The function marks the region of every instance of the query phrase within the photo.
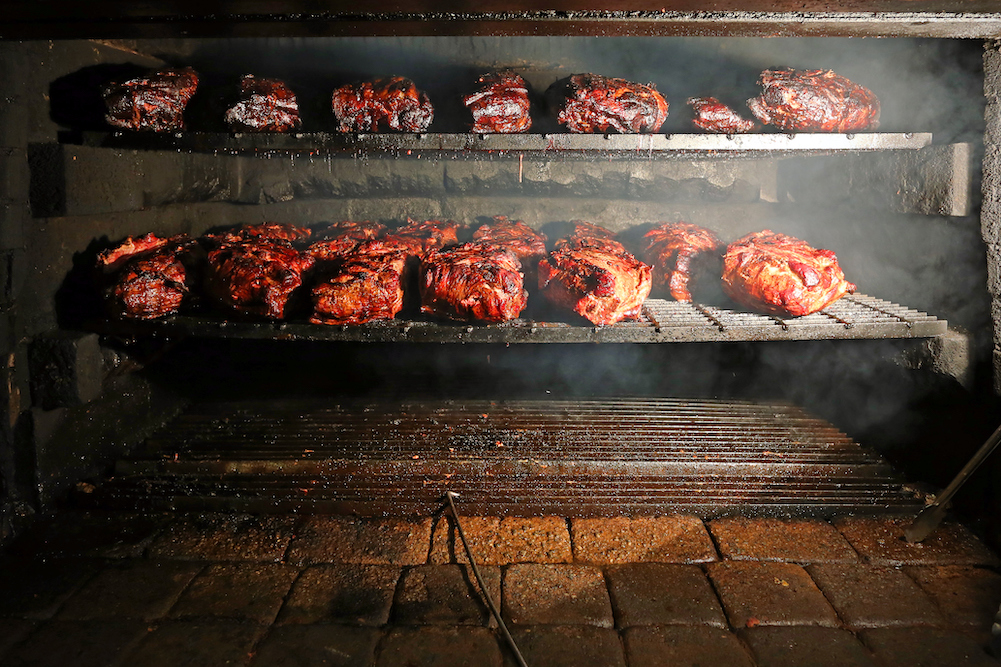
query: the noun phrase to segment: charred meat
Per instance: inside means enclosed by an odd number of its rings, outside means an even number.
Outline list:
[[[434,220],[418,221],[408,219],[405,225],[390,231],[386,238],[387,243],[407,248],[410,255],[422,258],[431,250],[440,249],[458,243],[458,234],[462,227],[460,223],[451,220],[439,221]]]
[[[482,86],[480,90],[463,98],[464,104],[472,114],[474,122],[471,131],[475,133],[516,133],[525,132],[531,127],[530,104],[527,85],[523,78],[514,72],[506,71],[484,75],[478,81]]]
[[[367,241],[360,244],[343,258],[343,262],[336,271],[323,277],[312,289],[313,314],[309,321],[324,324],[358,324],[375,320],[392,319],[404,306],[404,275],[408,254],[404,249],[388,247],[380,241]]]
[[[210,241],[221,243],[236,243],[255,240],[262,241],[285,241],[290,243],[309,238],[312,230],[289,223],[282,223],[266,222],[255,224],[246,224],[223,232],[219,234],[210,235],[205,238]]]
[[[431,250],[421,262],[419,279],[422,313],[463,321],[501,322],[516,318],[525,308],[528,296],[519,260],[512,251],[485,243],[467,243],[440,250]]]
[[[691,223],[681,222],[664,222],[650,230],[643,237],[645,245],[640,257],[653,268],[653,289],[662,293],[668,293],[677,301],[689,302],[693,300],[690,288],[704,278],[711,276],[716,283],[720,274],[720,258],[724,243],[713,231]]]
[[[735,110],[713,97],[691,97],[686,102],[692,107],[694,114],[693,124],[701,129],[711,133],[734,134],[751,132],[756,126],[755,121],[741,117]]]
[[[334,91],[332,97],[332,109],[342,132],[380,132],[380,125],[396,131],[411,132],[423,132],[430,126],[434,116],[434,109],[426,93],[417,89],[413,81],[403,77],[393,76],[372,81],[342,86]]]
[[[539,263],[538,285],[547,300],[560,307],[572,310],[597,325],[613,324],[619,321],[638,317],[643,303],[649,295],[652,287],[651,267],[638,260],[613,239],[598,235],[586,236],[587,228],[579,225],[575,241],[560,244]]]
[[[495,216],[491,221],[483,224],[476,229],[472,237],[474,241],[487,243],[507,248],[516,254],[523,265],[532,262],[536,263],[546,254],[546,236],[534,230],[521,220],[512,221],[505,216]]]
[[[653,85],[644,85],[617,78],[610,78],[595,74],[585,73],[572,75],[568,80],[555,82],[546,95],[559,108],[557,119],[572,132],[579,133],[606,132],[615,130],[621,133],[656,133],[667,119],[669,104]]]
[[[321,238],[314,242],[308,247],[307,252],[317,260],[326,262],[343,260],[363,242],[382,237],[386,232],[386,226],[380,223],[369,221],[343,221],[332,224],[324,230],[320,231]]]
[[[187,264],[192,251],[196,245],[195,241],[184,234],[164,239],[151,233],[138,238],[129,238],[119,245],[104,252],[98,257],[98,264],[110,284],[104,292],[109,309],[114,316],[130,319],[150,320],[176,314],[191,294],[191,273]]]
[[[766,230],[746,235],[728,246],[723,259],[722,287],[724,292],[733,300],[756,311],[782,316],[802,316],[821,310],[846,294],[855,292],[856,286],[846,280],[833,251],[814,248],[803,240]]]
[[[225,112],[225,121],[234,132],[288,132],[299,128],[301,124],[297,99],[294,93],[281,81],[245,75],[241,80],[241,100]]]
[[[555,242],[556,249],[572,247],[583,247],[603,250],[615,253],[623,253],[627,252],[623,244],[617,240],[614,232],[602,227],[586,221],[575,220],[570,223],[570,228],[567,234]]]
[[[773,125],[784,131],[833,132],[845,133],[878,128],[881,103],[871,91],[830,70],[805,70],[781,69],[763,71],[759,79],[763,94],[746,102],[753,113],[762,123]]]
[[[291,295],[303,284],[303,273],[313,266],[314,260],[312,256],[297,249],[287,237],[294,236],[301,238],[308,236],[309,230],[289,225],[266,224],[246,226],[235,232],[209,238],[217,245],[208,252],[206,288],[208,293],[226,308],[239,313],[277,319],[285,318]]]
[[[172,132],[185,130],[183,113],[188,103],[196,91],[199,78],[191,67],[179,70],[164,70],[120,83],[112,83],[103,88],[102,95],[107,108],[106,121],[112,126],[127,129],[160,132]]]

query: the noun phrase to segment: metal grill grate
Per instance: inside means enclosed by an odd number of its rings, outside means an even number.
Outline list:
[[[705,305],[647,298],[640,319],[604,326],[573,324],[561,321],[514,320],[499,324],[485,325],[410,319],[399,319],[355,325],[329,326],[299,322],[237,322],[211,317],[174,317],[154,322],[105,323],[100,327],[107,333],[225,338],[371,342],[498,343],[639,343],[853,339],[920,338],[945,334],[948,321],[877,298],[857,294],[844,297],[827,308],[811,315],[787,319]]]
[[[824,421],[791,406],[723,401],[656,399],[618,399],[607,401],[420,402],[349,406],[297,403],[248,403],[201,405],[181,416],[150,438],[142,455],[119,462],[115,475],[92,496],[100,504],[161,509],[223,509],[253,511],[344,511],[369,515],[425,514],[439,509],[445,490],[458,490],[471,510],[482,513],[588,515],[687,512],[708,516],[736,512],[788,515],[823,515],[847,511],[902,511],[921,504],[885,462]]]

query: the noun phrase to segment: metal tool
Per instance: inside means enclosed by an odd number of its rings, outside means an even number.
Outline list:
[[[461,540],[472,570],[489,609],[496,620],[501,631],[512,650],[518,663],[519,667],[528,667],[522,655],[504,622],[488,591],[476,565],[469,545],[460,524],[459,517],[453,500],[460,494],[448,490],[445,494],[453,516],[458,534]]]
[[[945,516],[947,503],[984,460],[991,454],[1001,441],[1001,426],[999,426],[983,445],[978,450],[942,493],[938,494],[934,502],[923,509],[914,520],[904,531],[907,541],[913,543],[922,541],[937,528]]]

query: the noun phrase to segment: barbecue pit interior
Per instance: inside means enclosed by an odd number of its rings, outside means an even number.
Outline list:
[[[521,36],[176,38],[2,42],[2,60],[15,75],[3,82],[8,212],[5,250],[8,317],[7,389],[10,418],[0,464],[4,527],[9,535],[24,517],[65,502],[85,502],[164,425],[186,410],[243,401],[248,405],[349,406],[526,401],[654,401],[657,419],[669,417],[673,400],[791,405],[833,425],[899,471],[919,507],[922,491],[943,485],[994,428],[997,411],[991,286],[996,278],[980,228],[985,126],[984,61],[997,68],[997,51],[977,40],[712,37],[525,37]],[[197,312],[150,322],[122,322],[106,315],[93,275],[98,254],[131,235],[202,235],[246,223],[277,222],[316,227],[338,221],[456,220],[467,225],[501,215],[546,232],[575,219],[600,224],[628,240],[661,221],[686,221],[708,227],[727,243],[768,228],[835,251],[846,276],[859,290],[818,320],[780,321],[735,306],[717,293],[694,306],[654,299],[641,319],[603,327],[536,307],[531,289],[526,316],[509,326],[459,323],[412,316],[378,324],[331,326],[296,320],[274,322]],[[757,76],[771,67],[830,69],[872,90],[882,103],[878,131],[824,135],[785,134],[767,126],[746,135],[709,135],[693,125],[690,97],[716,97],[750,119],[746,101],[761,93]],[[569,134],[545,106],[542,93],[559,79],[586,71],[655,86],[671,105],[666,121],[657,134]],[[162,134],[116,131],[105,123],[101,86],[165,67],[192,67],[199,75],[199,88],[185,112],[186,131]],[[434,120],[425,133],[339,133],[330,94],[340,86],[387,76],[410,78],[434,103]],[[501,70],[516,72],[529,86],[533,123],[525,135],[475,135],[463,97],[477,91],[480,76]],[[246,74],[283,81],[298,97],[302,126],[289,134],[232,133],[224,118]],[[965,493],[966,509],[997,507],[988,482],[998,468],[989,466]],[[645,454],[624,444],[618,455],[639,462]]]

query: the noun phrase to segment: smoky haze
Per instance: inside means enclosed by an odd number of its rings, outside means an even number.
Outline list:
[[[466,132],[468,117],[459,101],[483,72],[508,66],[523,74],[538,95],[554,81],[577,72],[591,72],[656,85],[671,105],[664,133],[692,132],[687,97],[714,95],[749,117],[746,100],[758,94],[757,77],[766,68],[830,69],[875,92],[881,102],[881,133],[931,132],[935,143],[972,142],[974,166],[980,163],[984,127],[982,48],[980,42],[923,39],[858,39],[446,37],[234,40],[150,42],[147,50],[171,62],[192,65],[210,81],[234,81],[245,72],[286,79],[306,102],[303,109],[304,131],[330,130],[329,93],[336,85],[389,74],[411,77],[437,106],[432,132]],[[375,353],[374,348],[354,349],[346,363],[382,369],[364,377],[400,391],[392,373],[406,377],[417,367],[422,380],[446,394],[565,396],[665,394],[791,400],[828,418],[864,442],[891,452],[907,450],[932,421],[955,418],[926,411],[928,402],[945,395],[952,410],[963,394],[952,378],[923,376],[897,365],[903,344],[822,341],[788,345],[563,346],[495,350],[445,347]],[[971,185],[974,208],[965,218],[897,213],[862,202],[838,180],[843,162],[810,159],[797,166],[798,184],[777,199],[728,208],[669,202],[644,208],[643,217],[620,220],[621,227],[696,216],[730,241],[740,234],[768,227],[835,251],[859,291],[937,315],[970,332],[982,395],[990,349],[990,302],[986,290],[986,258],[979,232],[977,168]],[[522,211],[526,222],[537,228],[574,218],[578,201],[566,196],[563,211],[482,196],[475,216]],[[559,131],[550,117],[540,112],[534,131]],[[222,102],[208,100],[204,108],[218,109]]]

